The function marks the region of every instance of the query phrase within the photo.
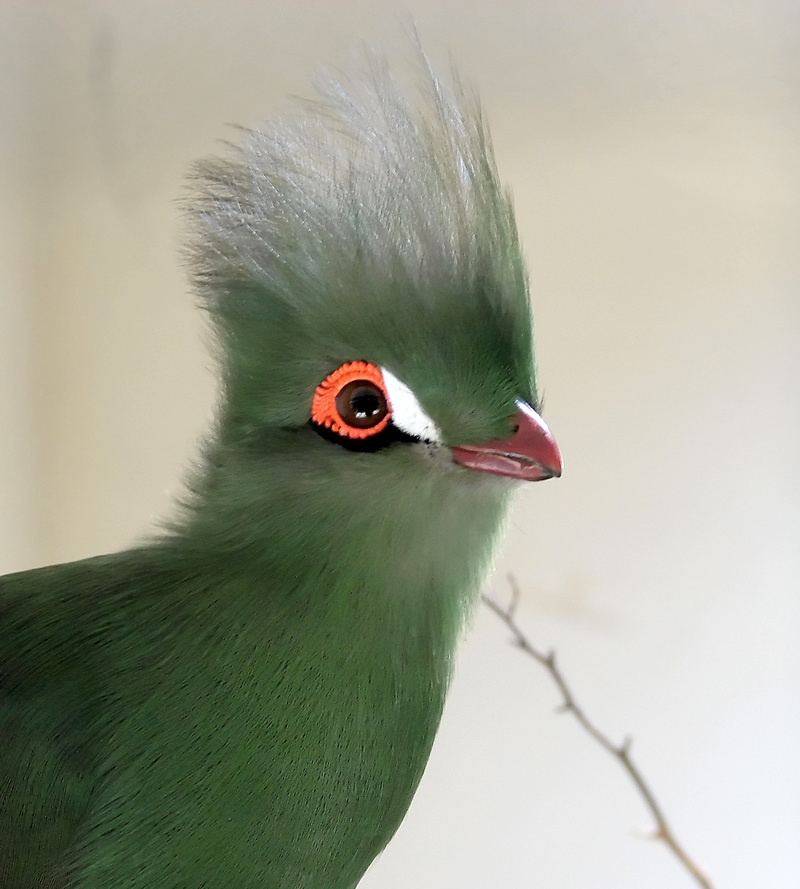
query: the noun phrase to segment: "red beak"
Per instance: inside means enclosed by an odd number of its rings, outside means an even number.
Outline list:
[[[508,439],[491,441],[484,444],[452,447],[453,460],[463,466],[497,475],[529,481],[537,481],[560,476],[562,471],[562,461],[559,449],[548,427],[539,415],[525,402],[517,401],[518,410],[514,418],[516,429]]]

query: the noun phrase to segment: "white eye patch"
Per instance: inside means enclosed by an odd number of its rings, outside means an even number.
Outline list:
[[[380,368],[383,377],[391,409],[392,421],[397,428],[407,434],[425,441],[441,443],[441,435],[433,420],[424,412],[412,391],[402,382],[385,369]]]

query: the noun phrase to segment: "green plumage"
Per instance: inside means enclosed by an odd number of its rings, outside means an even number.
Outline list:
[[[439,722],[457,643],[490,559],[513,483],[454,465],[448,446],[507,436],[516,398],[535,404],[531,329],[526,282],[509,201],[499,188],[487,134],[476,101],[457,90],[453,95],[425,68],[417,101],[409,102],[380,63],[372,59],[359,80],[322,80],[320,102],[303,105],[293,117],[244,135],[242,148],[197,168],[187,206],[191,232],[189,252],[198,293],[217,330],[223,389],[217,424],[177,517],[161,538],[126,552],[0,578],[0,888],[5,889],[348,889],[398,828],[421,776]],[[374,451],[351,449],[320,435],[309,423],[313,390],[334,369],[354,359],[372,362],[403,380],[441,431],[442,443],[398,441]]]

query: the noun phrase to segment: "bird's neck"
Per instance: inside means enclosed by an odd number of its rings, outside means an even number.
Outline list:
[[[193,787],[203,769],[192,765],[197,750],[208,763],[206,748],[223,751],[213,785],[214,810],[221,823],[237,826],[235,836],[255,835],[240,800],[256,786],[282,830],[279,837],[268,835],[248,853],[270,885],[353,887],[368,861],[383,848],[404,815],[424,768],[442,711],[457,642],[475,599],[505,510],[504,489],[463,476],[385,474],[379,491],[362,485],[357,474],[343,479],[334,468],[318,474],[290,465],[241,464],[208,479],[191,514],[163,546],[172,550],[169,569],[188,572],[176,589],[207,600],[180,604],[203,615],[203,635],[198,637],[198,621],[187,622],[193,637],[176,649],[169,724],[184,707],[191,730],[186,735],[186,769]],[[210,711],[207,741],[199,745],[194,725],[203,706]]]
[[[480,473],[464,478],[437,472],[409,476],[402,467],[386,470],[379,485],[365,484],[357,471],[349,475],[334,466],[320,469],[278,459],[267,463],[242,458],[209,474],[197,504],[175,538],[180,547],[217,574],[237,580],[265,597],[264,604],[326,611],[331,619],[348,625],[356,632],[381,626],[396,637],[428,638],[430,645],[450,654],[476,599],[506,513],[509,488]]]

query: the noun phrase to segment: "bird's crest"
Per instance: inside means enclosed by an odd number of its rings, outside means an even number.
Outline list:
[[[415,379],[415,364],[431,364],[418,375],[441,379],[443,374],[472,383],[473,391],[489,385],[507,389],[505,410],[515,397],[534,398],[531,322],[526,278],[510,199],[499,185],[491,143],[477,96],[457,83],[452,90],[435,76],[420,50],[415,90],[403,90],[383,60],[368,52],[353,76],[324,74],[316,79],[317,100],[297,102],[290,115],[244,132],[242,143],[224,158],[205,161],[196,167],[188,209],[191,223],[190,258],[196,287],[218,330],[227,364],[229,390],[261,373],[266,362],[291,388],[293,379],[316,385],[330,370],[347,360],[364,359],[402,370],[405,382]],[[329,364],[290,370],[277,366],[279,350],[292,366],[321,355]],[[281,331],[281,343],[270,342],[270,331]],[[290,349],[286,336],[297,339]]]

